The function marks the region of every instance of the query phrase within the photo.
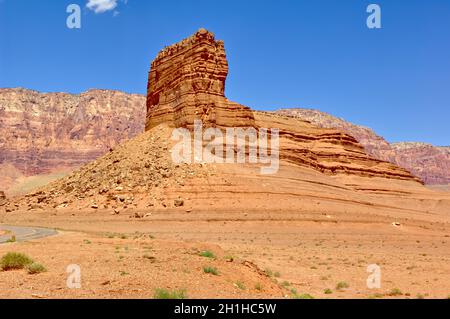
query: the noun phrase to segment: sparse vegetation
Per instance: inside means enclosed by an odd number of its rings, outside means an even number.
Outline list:
[[[156,289],[154,295],[154,299],[183,299],[187,298],[185,290],[176,290],[170,291],[166,289]]]
[[[369,296],[368,298],[371,299],[377,299],[385,297],[383,296],[385,295],[380,293],[376,293],[374,294]]]
[[[391,296],[398,296],[403,295],[403,294],[400,289],[396,288],[395,288],[391,289],[391,290],[388,295]]]
[[[341,281],[343,282],[339,282],[336,286],[336,290],[340,290],[345,289],[349,287],[349,284],[345,282]]]
[[[29,274],[36,274],[44,272],[45,272],[48,270],[41,264],[33,262],[26,267]]]
[[[263,289],[262,285],[260,284],[262,283],[258,283],[256,284],[255,285],[255,289],[259,291],[262,291]]]
[[[0,268],[4,271],[12,270],[17,269],[22,269],[34,262],[31,258],[24,254],[20,253],[10,252],[3,256],[0,261]]]
[[[203,251],[198,254],[202,257],[214,259],[215,257],[214,253],[210,251],[206,250],[207,251]]]
[[[417,294],[416,298],[419,299],[425,299],[425,296],[424,295],[419,293],[420,294]]]
[[[265,272],[265,274],[269,277],[273,277],[273,273],[272,270],[271,270],[268,268],[266,268],[264,272]]]
[[[299,294],[293,294],[292,297],[294,299],[314,299],[314,297],[312,295],[308,294],[303,294],[297,295]]]
[[[5,242],[8,243],[12,243],[16,242],[16,236],[14,235],[12,235],[11,238],[10,238]]]
[[[280,284],[284,287],[289,287],[290,285],[290,283],[288,281],[284,281]]]
[[[332,290],[328,288],[324,290],[324,294],[332,294]]]
[[[246,288],[244,284],[245,283],[240,282],[242,281],[238,281],[235,283],[236,287],[237,287],[242,290],[245,290]]]
[[[215,267],[207,266],[208,267],[203,267],[203,269],[204,273],[216,275],[219,275],[219,273],[217,269]]]

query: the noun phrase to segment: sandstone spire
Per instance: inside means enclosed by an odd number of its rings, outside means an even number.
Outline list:
[[[199,29],[194,35],[163,49],[152,63],[148,83],[146,131],[163,122],[176,127],[191,127],[195,119],[201,119],[207,125],[223,127],[228,126],[254,126],[253,114],[249,108],[227,100],[225,96],[225,83],[228,72],[228,66],[223,41],[215,40],[214,34],[204,29]]]

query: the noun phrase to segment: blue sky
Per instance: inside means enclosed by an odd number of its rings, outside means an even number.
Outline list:
[[[60,91],[76,93],[92,88],[114,89],[145,94],[150,63],[162,47],[174,43],[204,27],[215,33],[217,38],[224,40],[230,67],[226,93],[230,99],[257,109],[272,109],[286,107],[314,108],[372,128],[389,141],[422,141],[440,145],[450,145],[450,0],[371,1],[349,0],[272,0],[207,1],[203,0],[154,1],[132,0],[99,0],[113,3],[110,11],[97,6],[86,7],[88,0],[0,0],[0,87],[22,87],[48,92]],[[366,7],[371,3],[380,4],[382,11],[382,30],[369,30],[366,25]],[[66,8],[71,2],[82,6],[82,29],[75,30],[66,28]]]

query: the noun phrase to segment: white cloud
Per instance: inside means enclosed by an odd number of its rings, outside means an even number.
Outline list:
[[[101,13],[115,9],[117,5],[118,0],[88,0],[87,7],[88,8],[96,13]],[[125,3],[127,2],[126,0]]]

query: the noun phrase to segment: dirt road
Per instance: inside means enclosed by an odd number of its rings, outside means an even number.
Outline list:
[[[4,225],[0,225],[0,244],[9,241],[14,235],[16,241],[25,241],[29,240],[42,238],[51,236],[57,234],[57,231],[53,229],[33,227],[10,226]]]

